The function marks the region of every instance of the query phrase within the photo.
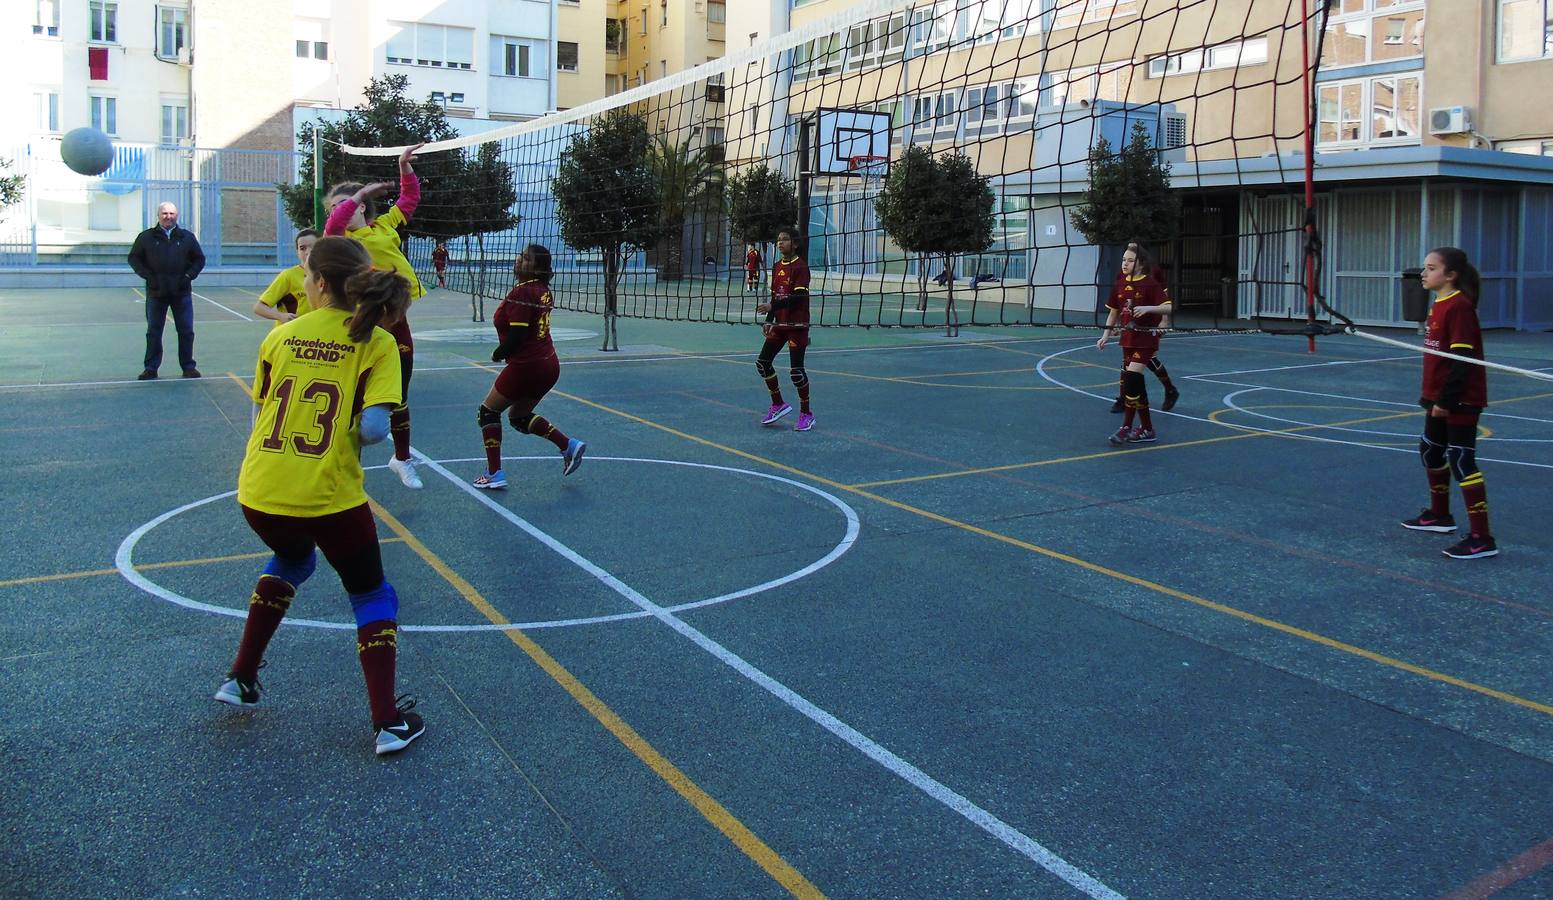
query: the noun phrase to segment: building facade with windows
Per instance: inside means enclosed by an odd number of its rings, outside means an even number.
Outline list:
[[[1303,89],[1298,4],[1235,0],[942,0],[824,35],[792,51],[792,83],[782,101],[795,119],[823,106],[859,107],[889,115],[894,148],[911,142],[967,149],[995,179],[1000,209],[991,258],[966,263],[1033,286],[1090,267],[1066,211],[1080,201],[1085,176],[1068,148],[1041,150],[1042,134],[1103,126],[1101,108],[1155,123],[1157,145],[1168,150],[1187,209],[1186,238],[1163,250],[1182,304],[1217,307],[1227,299],[1240,314],[1303,315],[1304,297],[1298,288],[1263,290],[1301,269]],[[1553,104],[1542,87],[1553,78],[1553,0],[1333,0],[1320,46],[1321,64],[1314,87],[1318,223],[1328,238],[1321,288],[1359,322],[1402,325],[1399,275],[1435,244],[1457,244],[1483,263],[1485,324],[1529,328],[1553,325],[1553,165],[1531,158],[1553,149]],[[810,212],[811,264],[840,263],[854,256],[817,203]],[[758,113],[735,111],[729,128],[734,159],[761,158],[775,130],[754,126]],[[791,0],[791,27],[795,30],[856,5],[855,0]],[[1031,288],[1033,306],[1072,304],[1062,289],[1044,297]]]

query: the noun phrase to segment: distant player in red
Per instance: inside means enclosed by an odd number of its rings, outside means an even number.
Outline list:
[[[1161,406],[1163,411],[1170,411],[1179,400],[1180,392],[1174,385],[1168,371],[1157,353],[1147,361],[1147,368],[1153,372],[1165,390],[1165,399]],[[1164,269],[1155,262],[1149,268],[1150,274],[1159,285],[1162,295],[1167,301],[1170,299]],[[1122,413],[1125,408],[1123,384],[1119,391],[1111,409],[1111,413]],[[1130,243],[1127,248],[1146,256],[1146,251],[1137,243]],[[1161,328],[1168,330],[1170,326],[1170,314],[1162,316]],[[1126,276],[1118,275],[1118,282]],[[1125,381],[1125,373],[1120,380]]]
[[[1159,347],[1159,335],[1156,330],[1170,309],[1170,301],[1159,283],[1150,276],[1148,260],[1141,247],[1130,244],[1122,259],[1122,277],[1115,286],[1107,302],[1109,311],[1105,328],[1095,346],[1102,350],[1119,326],[1121,331],[1120,341],[1123,351],[1123,395],[1126,408],[1123,426],[1108,439],[1114,445],[1153,442],[1158,439],[1152,427],[1143,371]],[[1132,427],[1136,415],[1138,422],[1137,428]]]
[[[810,271],[801,256],[795,229],[784,229],[779,232],[777,245],[779,256],[771,271],[771,301],[756,305],[756,312],[767,314],[767,322],[761,327],[766,338],[755,365],[770,393],[771,405],[761,421],[761,425],[771,425],[793,410],[783,399],[774,365],[775,357],[785,344],[789,350],[790,376],[800,399],[800,415],[794,427],[795,431],[809,431],[816,422],[810,408],[810,388],[804,365],[804,355],[809,342],[809,295]]]
[[[549,285],[552,272],[551,252],[539,244],[529,244],[515,263],[514,273],[518,281],[492,316],[500,344],[492,354],[492,361],[506,363],[477,413],[487,457],[488,471],[474,480],[475,487],[491,490],[502,489],[508,485],[501,464],[502,429],[499,416],[506,409],[510,424],[519,432],[543,437],[552,442],[562,453],[563,476],[572,474],[581,465],[587,444],[569,437],[532,410],[559,380],[559,361],[549,329],[553,298]]]
[[[760,253],[754,244],[750,242],[747,246],[745,261],[746,280],[745,285],[745,291],[751,291],[758,290],[762,262]]]
[[[444,289],[447,285],[446,278],[446,271],[449,254],[444,242],[439,240],[436,243],[431,255],[437,279],[437,286]]]
[[[1442,553],[1452,558],[1469,559],[1499,555],[1490,529],[1484,479],[1475,462],[1478,420],[1487,403],[1486,367],[1429,353],[1424,356],[1420,404],[1426,411],[1419,452],[1429,481],[1431,504],[1416,517],[1400,523],[1410,530],[1453,533],[1457,527],[1450,510],[1450,481],[1454,474],[1467,508],[1469,535]],[[1484,358],[1480,325],[1476,311],[1480,290],[1480,275],[1462,250],[1444,246],[1427,254],[1421,278],[1424,288],[1438,293],[1427,318],[1425,348],[1479,360]]]

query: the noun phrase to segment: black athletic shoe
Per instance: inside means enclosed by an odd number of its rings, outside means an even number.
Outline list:
[[[1166,390],[1164,401],[1161,407],[1161,411],[1169,411],[1174,407],[1180,398],[1180,394],[1179,390],[1172,386]]]
[[[416,705],[416,700],[402,695],[396,702],[396,707],[401,716],[397,722],[375,724],[375,754],[384,755],[400,751],[425,733],[425,723],[420,715],[409,711]]]
[[[1452,533],[1456,531],[1457,525],[1452,516],[1448,513],[1442,516],[1437,516],[1428,509],[1423,509],[1417,517],[1403,521],[1399,524],[1410,530],[1443,533]]]
[[[1453,546],[1442,551],[1444,555],[1457,559],[1471,559],[1496,556],[1499,552],[1492,536],[1469,534],[1467,538]]]
[[[1125,405],[1122,397],[1117,397],[1110,410],[1111,413],[1116,414],[1122,413],[1125,409]]]
[[[229,673],[227,679],[213,696],[215,700],[229,705],[241,707],[252,707],[258,704],[262,687],[256,678],[250,682],[239,678],[233,673]]]
[[[184,369],[182,373],[182,377],[187,378],[200,378],[203,376],[197,368],[189,367],[191,368]]]
[[[145,369],[137,376],[137,380],[154,380],[158,378],[158,373],[152,369]]]

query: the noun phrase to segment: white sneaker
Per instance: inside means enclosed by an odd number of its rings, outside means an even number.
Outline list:
[[[408,460],[400,460],[396,456],[389,461],[388,466],[399,478],[405,487],[412,489],[421,489],[423,485],[421,480],[415,471],[414,461]]]

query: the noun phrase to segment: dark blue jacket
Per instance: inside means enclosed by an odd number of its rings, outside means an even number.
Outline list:
[[[169,235],[158,225],[144,231],[138,235],[128,256],[128,262],[137,274],[146,281],[148,298],[175,300],[191,293],[192,282],[201,272],[205,264],[205,257],[194,233],[176,225]]]

